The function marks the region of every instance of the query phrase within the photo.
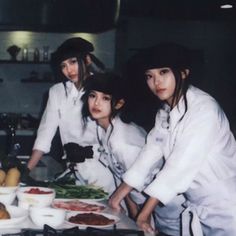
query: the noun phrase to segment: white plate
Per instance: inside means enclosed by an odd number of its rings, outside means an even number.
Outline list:
[[[105,210],[106,207],[108,207],[104,204],[94,201],[89,199],[89,200],[73,199],[61,199],[57,198],[59,199],[54,199],[53,204],[52,202],[52,207],[55,208],[59,208],[64,209],[68,211],[79,211],[81,210],[72,210],[66,209],[62,207],[55,206],[55,203],[58,202],[66,202],[64,203],[71,201],[76,201],[85,203],[99,206],[103,207],[105,208],[103,209],[98,211],[94,210],[88,210],[90,211],[83,210],[81,211],[91,212],[100,212],[104,210]]]
[[[72,212],[68,212],[66,216],[66,223],[67,223],[74,226],[78,226],[82,228],[93,227],[100,228],[104,228],[112,226],[121,220],[120,219],[120,218],[114,215],[109,214],[105,213],[90,212],[72,211],[74,212],[70,211]],[[105,225],[93,225],[87,224],[89,225],[85,224],[78,224],[70,222],[69,223],[69,218],[78,214],[82,214],[83,213],[91,213],[95,214],[102,215],[110,219],[113,219],[114,221],[113,223]]]
[[[6,206],[6,208],[9,213],[11,217],[10,219],[4,219],[0,220],[0,227],[5,227],[11,225],[16,225],[21,222],[25,220],[28,216],[28,211],[24,209],[14,206],[8,205],[10,206]]]

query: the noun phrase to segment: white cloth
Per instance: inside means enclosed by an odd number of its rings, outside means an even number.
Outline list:
[[[133,123],[126,124],[119,119],[121,118],[117,117],[113,119],[112,124],[108,127],[107,132],[99,126],[97,126],[98,143],[100,143],[99,152],[96,154],[98,159],[106,166],[110,169],[113,175],[117,185],[119,185],[121,181],[123,175],[126,171],[133,164],[137,157],[141,149],[145,143],[146,133],[142,128]],[[96,182],[101,182],[105,180],[103,176],[100,172],[96,171],[90,174],[90,178],[94,178],[97,174],[97,178]],[[143,203],[145,199],[142,194],[135,192],[137,194],[132,195],[135,201],[139,204]],[[88,179],[88,174],[86,170],[79,163],[79,169],[82,176],[86,176]],[[116,188],[114,182],[112,183],[114,184],[113,191]]]
[[[183,236],[189,235],[189,228],[192,231],[194,236],[208,235],[212,236],[231,235],[236,235],[236,183],[236,176],[228,179],[219,181],[215,183],[211,183],[201,188],[193,189],[189,189],[185,196],[189,199],[185,204],[187,208],[182,214],[183,230]],[[187,223],[189,220],[188,218],[190,215],[191,221],[190,228]],[[219,188],[221,193],[219,195]],[[202,226],[199,224],[202,223]]]
[[[153,213],[155,221],[155,226],[158,231],[172,236],[180,236],[180,228],[181,224],[180,217],[185,208],[183,206],[185,199],[182,195],[177,195],[171,202],[164,206],[157,206],[154,211]]]
[[[145,180],[146,176],[140,177],[140,172],[144,169],[146,175],[155,162],[155,158],[161,159],[163,153],[165,160],[165,164],[154,180],[145,190],[147,194],[160,200],[162,203],[167,204],[179,193],[186,193],[187,199],[191,199],[191,190],[200,188],[222,181],[227,181],[236,175],[236,143],[232,133],[230,130],[228,121],[224,113],[214,99],[206,93],[192,86],[187,91],[188,109],[184,116],[185,108],[183,99],[181,99],[177,106],[169,113],[169,126],[167,126],[165,131],[154,128],[148,138],[150,147],[146,147],[136,163],[126,174],[124,181],[134,187],[141,188]],[[220,234],[223,235],[236,235],[236,227],[231,227],[235,221],[236,211],[226,211],[218,205],[219,209],[214,211],[216,202],[206,202],[211,210],[211,215],[201,220],[202,227],[208,228],[208,235],[216,235],[217,230],[212,222],[208,224],[211,218],[217,217],[218,221],[225,222],[221,232],[230,227],[228,231],[232,234]],[[235,207],[235,201],[231,199],[225,202],[224,207]],[[215,193],[221,199],[223,199],[221,188],[217,188]],[[192,204],[197,203],[197,205],[202,204],[199,198],[190,200]],[[157,114],[156,127],[160,126],[161,120],[159,120]],[[160,133],[164,133],[162,139],[160,139]],[[149,151],[149,155],[145,155],[147,151]],[[138,183],[136,177],[139,176]]]
[[[58,127],[59,127],[60,134],[61,140],[63,145],[69,142],[79,143],[81,146],[85,146],[90,145],[96,143],[96,123],[90,120],[89,123],[91,123],[86,131],[83,130],[83,125],[81,113],[82,105],[81,97],[84,93],[82,91],[78,91],[74,84],[68,80],[66,83],[66,91],[63,83],[56,84],[50,88],[49,92],[49,96],[46,108],[43,114],[37,133],[37,137],[35,141],[33,149],[41,150],[45,153],[50,152],[51,143],[54,136]]]

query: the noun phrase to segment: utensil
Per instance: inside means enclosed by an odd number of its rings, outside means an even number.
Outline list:
[[[70,163],[67,169],[61,174],[55,178],[55,181],[57,181],[66,176],[73,174],[73,175],[75,178],[76,179],[80,182],[80,185],[86,185],[88,184],[86,180],[84,180],[84,179],[79,172],[80,171],[76,171],[75,166],[75,164],[71,163]]]

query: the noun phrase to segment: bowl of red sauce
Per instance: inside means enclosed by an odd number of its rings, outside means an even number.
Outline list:
[[[31,206],[43,207],[47,207],[50,206],[55,198],[55,190],[51,188],[42,187],[34,186],[30,186],[26,187],[21,187],[17,189],[16,195],[18,199],[19,206],[24,206],[22,207],[27,208]]]

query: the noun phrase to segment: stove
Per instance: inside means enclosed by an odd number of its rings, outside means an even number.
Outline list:
[[[79,227],[70,228],[70,229],[61,230],[57,230],[47,225],[44,225],[44,227],[42,230],[28,229],[22,229],[20,233],[8,234],[2,234],[2,236],[144,236],[144,232],[142,231],[137,230],[121,229],[117,229],[115,224],[113,228],[114,229],[101,229],[90,227],[89,226],[86,230],[82,229],[79,229]]]

